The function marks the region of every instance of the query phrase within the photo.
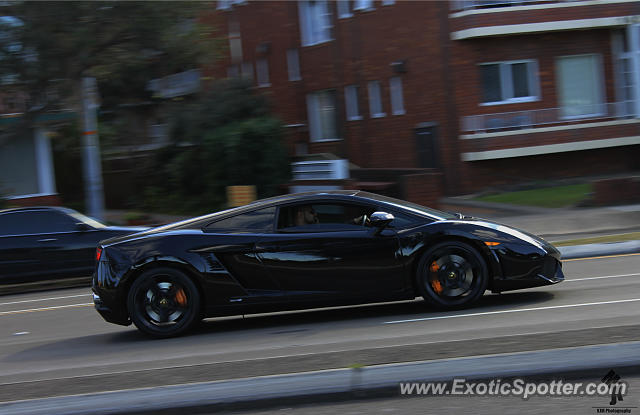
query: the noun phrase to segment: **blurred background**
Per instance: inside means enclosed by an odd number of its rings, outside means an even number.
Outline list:
[[[455,209],[458,200],[559,208],[637,203],[640,199],[640,25],[635,22],[638,2],[600,2],[528,1],[245,1],[230,0],[214,2],[2,2],[0,9],[0,201],[5,206],[62,204],[101,219],[133,223],[149,222],[150,213],[186,216],[208,212],[281,193],[322,189],[359,188],[436,207]]]

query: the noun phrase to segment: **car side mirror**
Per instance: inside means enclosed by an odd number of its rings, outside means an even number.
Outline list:
[[[394,215],[390,213],[384,212],[375,212],[370,215],[369,222],[371,226],[378,228],[376,233],[380,233],[385,227],[389,225],[390,222],[394,220]]]
[[[77,222],[75,225],[76,232],[77,231],[88,231],[94,228],[91,227],[91,226],[86,223],[82,222]]]

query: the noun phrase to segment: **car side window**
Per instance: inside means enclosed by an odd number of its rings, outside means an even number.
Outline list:
[[[356,230],[366,226],[366,219],[376,210],[372,207],[358,204],[334,203],[307,203],[281,207],[278,222],[278,230],[290,232],[301,231],[317,232],[337,230]]]
[[[216,221],[207,225],[204,229],[205,232],[220,233],[266,233],[273,230],[276,207],[269,207],[248,212]]]
[[[0,235],[23,235],[64,232],[72,232],[75,228],[75,223],[73,219],[62,213],[53,211],[22,211],[18,212],[9,212],[0,216]]]

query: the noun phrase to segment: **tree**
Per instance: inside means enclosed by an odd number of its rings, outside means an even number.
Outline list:
[[[8,131],[7,137],[27,134],[39,116],[47,111],[64,108],[81,112],[82,79],[86,77],[96,78],[105,109],[114,108],[124,104],[137,103],[151,98],[147,85],[151,79],[212,63],[217,48],[211,24],[200,24],[210,7],[210,3],[200,2],[43,2],[9,1],[0,3],[0,81],[16,86],[28,97],[27,110],[19,123]],[[94,194],[95,181],[89,178],[101,177],[93,167],[99,158],[95,151],[97,141],[85,135],[87,173],[85,177],[89,194]],[[85,108],[86,113],[93,112]]]
[[[116,104],[147,97],[146,84],[151,79],[212,63],[216,50],[216,41],[212,36],[213,26],[197,23],[206,16],[209,5],[204,2],[30,2],[2,2],[0,10],[5,17],[0,20],[0,75],[20,85],[29,95],[32,101],[31,112],[46,110],[70,99],[76,109],[81,77],[97,77],[104,102]]]
[[[267,197],[279,193],[279,186],[290,179],[290,165],[287,152],[282,140],[282,122],[271,115],[267,98],[259,94],[247,83],[241,80],[220,80],[212,84],[210,89],[194,102],[181,106],[173,116],[171,133],[173,145],[160,152],[144,179],[146,183],[155,183],[146,193],[148,207],[155,209],[163,208],[186,213],[202,213],[225,207],[226,203],[225,187],[231,185],[256,185],[258,197]]]

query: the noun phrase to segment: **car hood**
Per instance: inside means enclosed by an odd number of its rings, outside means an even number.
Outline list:
[[[557,252],[557,249],[551,244],[542,238],[526,231],[507,225],[497,222],[480,218],[470,217],[465,217],[461,219],[446,221],[448,222],[471,225],[477,228],[472,233],[480,238],[484,240],[493,240],[497,242],[502,241],[516,243],[521,242],[528,243],[543,249],[548,252]]]

